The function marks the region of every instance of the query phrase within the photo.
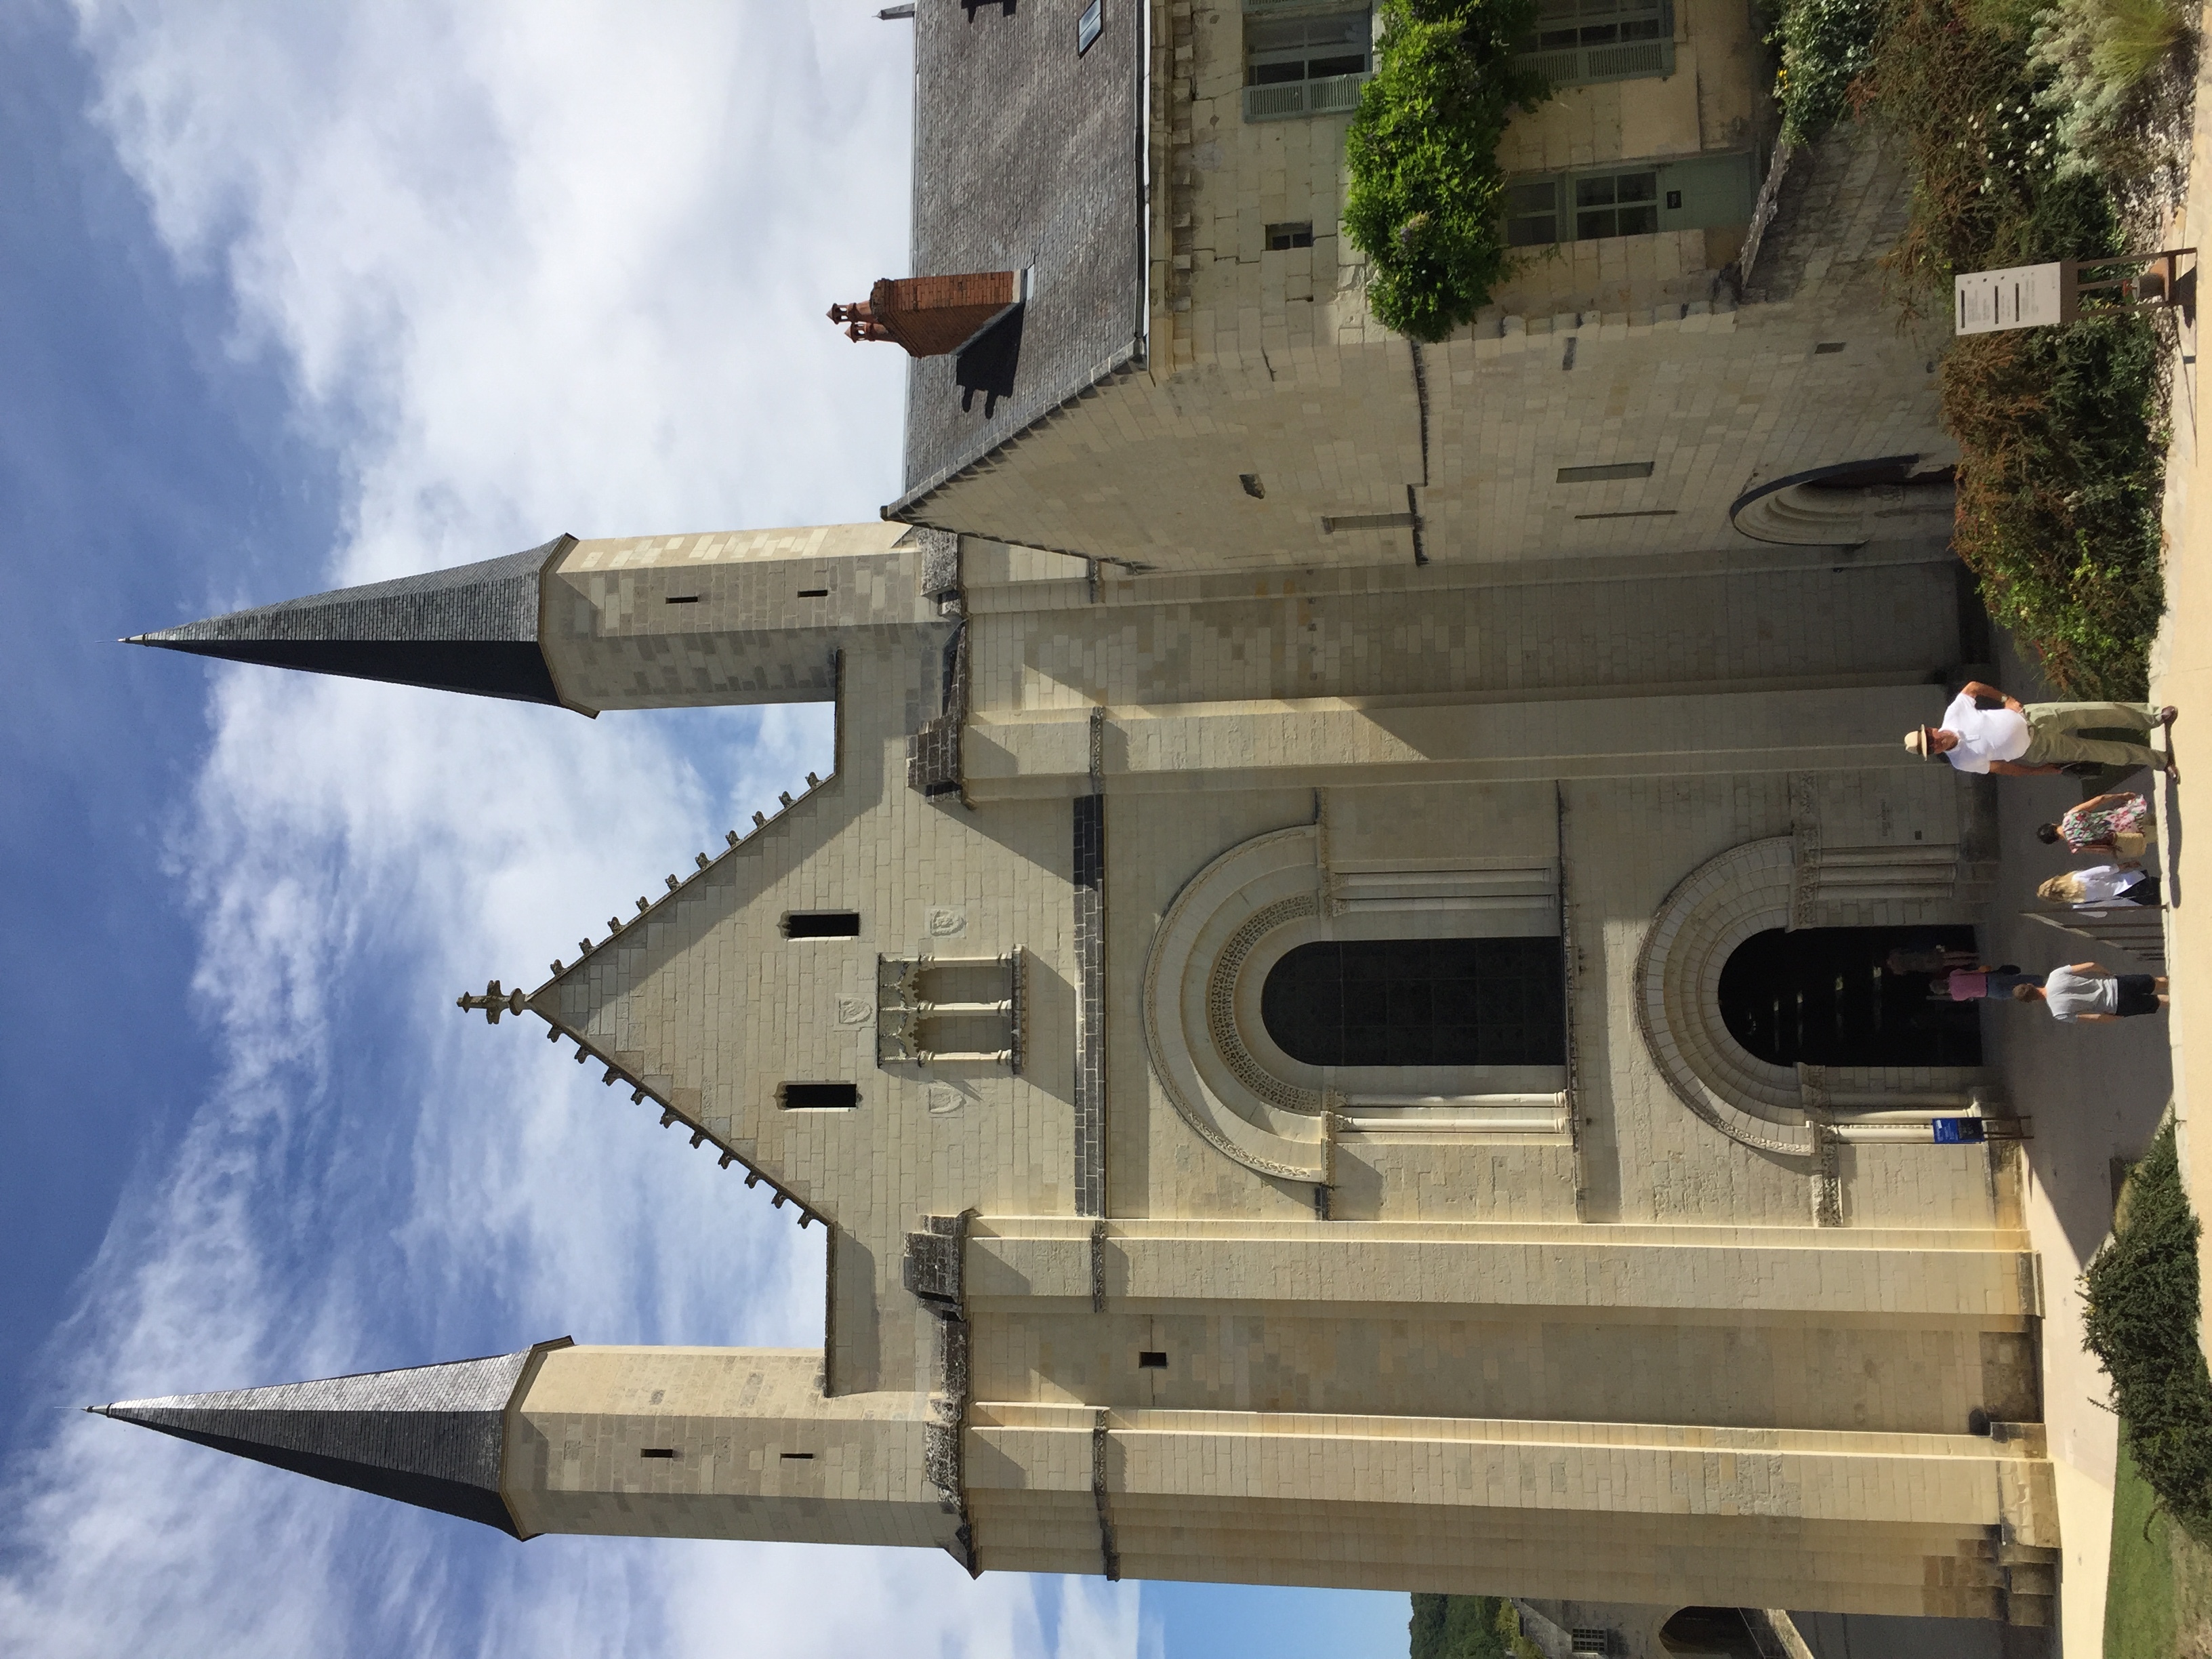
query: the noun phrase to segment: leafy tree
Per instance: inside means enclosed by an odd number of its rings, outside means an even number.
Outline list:
[[[1521,1633],[1517,1610],[1510,1601],[1497,1597],[1414,1593],[1409,1628],[1411,1659],[1541,1659],[1540,1651]]]
[[[1547,82],[1516,60],[1516,48],[1534,26],[1537,0],[1382,0],[1383,28],[1374,78],[1365,87],[1347,138],[1346,233],[1370,263],[1370,304],[1385,325],[1419,340],[1437,341],[1470,319],[1510,265],[1504,233],[1504,182],[1496,152],[1505,125],[1514,111],[1533,112],[1551,91]]]

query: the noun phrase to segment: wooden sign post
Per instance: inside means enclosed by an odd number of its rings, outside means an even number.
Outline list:
[[[2074,322],[2085,314],[2178,306],[2193,315],[2195,249],[2186,248],[2103,260],[2063,261],[1958,275],[1954,279],[1954,333],[1962,336]],[[2179,272],[2179,262],[2185,258],[2193,262],[2186,276]]]

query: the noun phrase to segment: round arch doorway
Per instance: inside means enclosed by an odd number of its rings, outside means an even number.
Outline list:
[[[1867,1067],[1978,1066],[1983,1061],[1978,1005],[1938,1000],[1929,972],[1892,972],[1893,952],[1975,951],[1974,933],[1968,927],[1833,927],[1786,930],[1777,927],[1752,934],[1735,947],[1721,969],[1717,994],[1723,1024],[1745,1052],[1771,1065]]]

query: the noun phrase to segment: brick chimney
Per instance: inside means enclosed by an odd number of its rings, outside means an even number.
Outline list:
[[[878,280],[864,302],[831,306],[828,314],[833,324],[845,325],[848,337],[856,342],[883,339],[901,344],[912,356],[923,357],[956,353],[1028,296],[1027,272],[1009,270],[970,274]]]

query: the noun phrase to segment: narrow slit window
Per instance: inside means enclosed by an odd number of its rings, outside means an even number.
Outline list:
[[[1409,513],[1323,516],[1320,522],[1323,534],[1344,533],[1356,531],[1410,528],[1415,524],[1415,515]]]
[[[1266,246],[1271,252],[1310,247],[1314,245],[1314,228],[1310,222],[1269,224],[1266,228]]]
[[[779,1088],[779,1104],[786,1110],[839,1110],[854,1109],[859,1103],[859,1090],[855,1084],[837,1082],[787,1082]]]
[[[671,595],[665,597],[664,603],[669,605],[688,605],[700,603],[700,595]]]
[[[1168,1357],[1164,1351],[1145,1350],[1139,1352],[1139,1364],[1140,1369],[1167,1369]]]
[[[790,939],[837,939],[859,937],[861,920],[858,913],[848,911],[793,912],[786,917],[783,927],[785,936]]]
[[[1655,463],[1646,461],[1559,467],[1557,471],[1556,482],[1562,483],[1588,483],[1647,478],[1653,476]]]
[[[804,1451],[786,1451],[779,1454],[781,1461],[813,1461],[814,1453]]]
[[[798,591],[797,597],[805,598],[816,598],[827,597],[829,592],[828,588],[811,588]]]
[[[674,1460],[679,1455],[676,1448],[649,1448],[641,1449],[640,1455],[642,1459]]]

